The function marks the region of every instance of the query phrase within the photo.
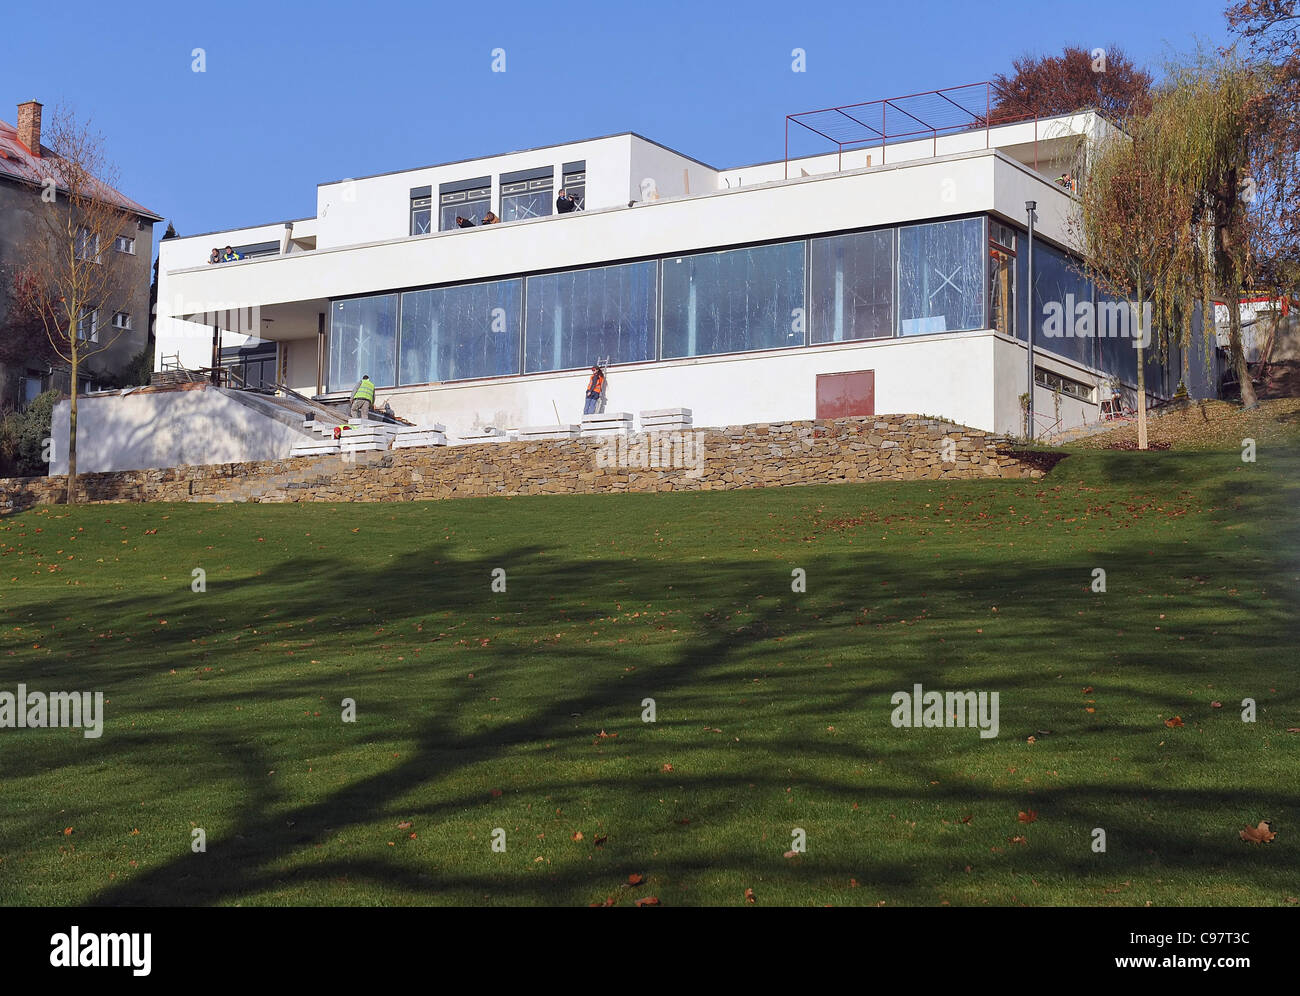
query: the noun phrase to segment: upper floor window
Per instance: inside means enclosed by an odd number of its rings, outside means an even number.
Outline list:
[[[568,197],[573,199],[575,203],[575,210],[585,210],[585,161],[564,164],[562,174],[562,189]]]
[[[428,235],[432,230],[432,203],[431,188],[429,186],[411,189],[410,212],[410,235]]]
[[[439,189],[439,231],[447,231],[459,228],[458,219],[464,219],[478,226],[490,209],[491,199],[491,177],[480,177],[472,179],[442,184]]]
[[[97,310],[83,307],[77,322],[77,336],[79,340],[95,343],[99,342],[99,323]]]
[[[506,222],[548,216],[553,213],[554,167],[546,167],[504,174],[500,177],[501,187],[501,220]]]
[[[118,312],[114,314],[112,323],[114,328],[128,331],[133,328],[132,319],[130,313]]]
[[[135,255],[135,239],[130,237],[122,236],[116,236],[114,243],[114,247],[117,252]]]
[[[99,239],[98,234],[85,227],[80,227],[77,232],[75,247],[75,252],[77,260],[100,262],[99,245]]]

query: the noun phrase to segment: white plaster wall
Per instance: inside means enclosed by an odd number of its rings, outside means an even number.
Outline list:
[[[660,199],[707,193],[718,189],[718,172],[695,161],[634,135],[631,140],[631,161],[627,200],[642,200],[641,183],[645,178],[653,178]],[[588,207],[597,206],[588,201]]]
[[[1019,399],[1026,390],[1028,379],[1026,348],[1023,342],[999,335],[996,339],[994,404],[996,412],[992,427],[998,433],[1019,436],[1025,434],[1024,418]],[[1060,421],[1057,425],[1056,392],[1036,384],[1034,398],[1036,435],[1050,430],[1057,432],[1099,420],[1099,399],[1096,389],[1090,403],[1063,394],[1060,398]],[[1035,366],[1070,378],[1095,389],[1102,378],[1092,370],[1036,348]]]
[[[877,414],[935,414],[978,428],[994,428],[994,332],[974,332],[791,349],[759,354],[700,358],[609,368],[606,412],[627,411],[638,417],[641,410],[680,407],[691,408],[696,426],[716,426],[814,418],[816,413],[816,374],[874,369]],[[489,424],[502,428],[556,424],[557,418],[565,424],[580,422],[589,370],[449,385],[378,390],[376,404],[391,402],[395,413],[417,423],[443,422],[453,435]]]
[[[288,348],[287,365],[288,387],[309,397],[316,395],[316,366],[317,348],[316,335],[308,339],[296,339],[281,343],[280,349]]]
[[[78,472],[87,473],[286,458],[293,444],[305,438],[287,425],[255,412],[215,389],[82,397],[78,406]],[[66,474],[69,404],[66,399],[55,406],[52,423],[54,451],[50,474]]]

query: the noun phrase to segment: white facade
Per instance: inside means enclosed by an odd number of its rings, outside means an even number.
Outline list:
[[[191,369],[211,363],[214,322],[229,347],[246,331],[280,343],[280,369],[294,391],[331,398],[350,396],[352,383],[318,384],[317,371],[330,369],[330,314],[341,298],[497,281],[630,261],[679,261],[688,254],[805,240],[885,226],[909,226],[943,219],[982,218],[1023,226],[1026,200],[1037,200],[1037,238],[1068,247],[1075,199],[1052,178],[1075,165],[1107,124],[1091,112],[887,146],[720,171],[632,134],[319,185],[317,218],[163,241],[161,248],[156,366],[175,354]],[[874,413],[930,413],[993,432],[1023,432],[1020,400],[1027,381],[1024,343],[993,329],[986,306],[984,328],[816,344],[816,331],[793,345],[675,358],[665,349],[666,291],[658,270],[654,356],[610,365],[606,411],[691,407],[697,426],[813,418],[817,413],[817,375],[874,370]],[[376,402],[415,422],[444,422],[452,435],[489,425],[505,428],[579,421],[591,357],[568,368],[523,373],[526,329],[520,328],[520,368],[506,375],[401,386],[381,383]],[[552,200],[567,167],[580,163],[585,177],[585,210],[482,227],[410,235],[412,197],[428,187],[436,222],[440,188],[475,178],[489,178],[491,208],[501,214],[503,178],[522,171],[553,170]],[[1043,388],[1035,393],[1038,429],[1097,419],[1099,371],[1060,356],[1040,352],[1040,367],[1088,387],[1088,398],[1058,398]],[[212,247],[274,244],[280,250],[241,262],[207,265]],[[1020,295],[1015,306],[1022,323],[1026,304]]]

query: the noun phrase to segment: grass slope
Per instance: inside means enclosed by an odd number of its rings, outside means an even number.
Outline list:
[[[1300,453],[1292,442],[1244,464],[1239,452],[1075,453],[1041,482],[904,483],[699,493],[339,505],[130,505],[40,509],[0,520],[0,690],[103,690],[109,700],[103,737],[85,740],[77,730],[0,730],[0,901],[9,904],[589,904],[656,896],[664,904],[776,904],[1282,904],[1295,901],[1295,850],[1300,837],[1296,674],[1298,535],[1294,512]],[[920,682],[928,689],[1000,692],[1000,736],[986,741],[969,729],[894,729],[889,697]],[[1271,846],[1244,844],[1236,831],[1268,817],[1280,834]],[[807,852],[787,859],[794,827],[807,831]],[[1240,721],[1245,697],[1258,702],[1258,722]],[[807,593],[791,592],[793,569],[807,570]],[[342,699],[356,700],[357,722],[341,722]],[[191,852],[193,827],[206,831],[207,852]],[[657,723],[641,722],[644,698],[656,700]],[[1096,567],[1106,570],[1106,593],[1089,590]],[[1090,849],[1095,827],[1107,831],[1106,853]],[[193,569],[206,571],[206,593],[191,591]],[[506,852],[491,850],[493,828],[505,830]],[[489,588],[496,568],[506,571],[506,593]]]

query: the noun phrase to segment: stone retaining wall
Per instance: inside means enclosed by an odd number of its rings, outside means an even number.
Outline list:
[[[132,501],[397,501],[509,495],[708,490],[889,480],[1015,478],[1039,477],[1051,465],[1042,454],[1019,452],[1003,439],[940,420],[913,416],[870,416],[607,437],[490,443],[357,454],[353,459],[336,456],[80,475],[83,499],[95,502]],[[62,501],[67,486],[64,477],[0,479],[0,499],[9,508]]]

